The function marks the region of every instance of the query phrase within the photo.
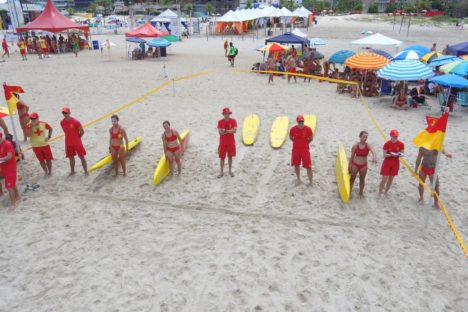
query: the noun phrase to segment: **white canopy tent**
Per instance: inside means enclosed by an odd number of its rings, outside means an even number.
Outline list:
[[[308,10],[304,7],[299,7],[301,8],[298,8],[292,12],[293,16],[298,17],[304,18],[308,18],[311,13],[312,15],[312,12]]]
[[[300,30],[297,28],[295,28],[292,32],[292,34],[296,35],[303,38],[307,38],[308,35],[304,33]]]
[[[239,17],[234,11],[231,10],[219,18],[218,17],[217,22],[241,22],[245,20],[241,18],[243,17]]]
[[[176,18],[179,16],[176,13],[169,9],[166,10],[157,16],[158,17],[172,18]]]
[[[391,46],[396,47],[400,46],[403,42],[383,35],[379,33],[375,33],[375,34],[353,41],[352,44],[356,45],[367,46]]]

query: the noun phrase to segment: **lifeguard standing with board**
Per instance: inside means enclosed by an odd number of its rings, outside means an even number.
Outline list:
[[[228,158],[228,162],[229,176],[234,177],[232,170],[232,159],[236,154],[235,135],[237,128],[237,124],[236,120],[230,117],[232,113],[229,108],[225,107],[222,112],[224,118],[218,121],[218,126],[217,126],[220,137],[218,152],[220,160],[220,173],[218,177],[222,177],[224,174],[224,167],[226,155]]]
[[[313,132],[311,128],[304,123],[305,119],[303,115],[298,115],[296,119],[297,125],[292,127],[289,134],[290,138],[293,143],[291,161],[291,165],[295,167],[295,171],[297,179],[296,184],[297,185],[301,184],[300,173],[300,164],[306,169],[310,184],[312,184],[313,173],[312,172],[312,165],[309,145],[313,138]]]

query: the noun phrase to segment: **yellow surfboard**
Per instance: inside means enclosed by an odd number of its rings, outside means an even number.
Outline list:
[[[315,136],[316,129],[317,119],[316,115],[310,114],[308,115],[304,115],[304,124],[308,126],[312,129],[314,136]]]
[[[281,147],[284,143],[287,137],[288,133],[289,120],[287,116],[278,116],[274,121],[271,128],[270,137],[270,143],[273,148],[277,149]]]
[[[337,155],[336,162],[336,176],[339,193],[343,202],[346,203],[350,200],[350,175],[348,169],[348,162],[345,150],[343,146],[344,145],[340,145]]]
[[[154,185],[158,185],[166,178],[170,171],[169,163],[166,158],[164,154],[163,154],[159,161],[154,173],[153,179]],[[184,130],[180,135],[183,142],[179,142],[182,146],[184,151],[185,151],[187,147],[189,142],[189,138],[190,130]]]
[[[253,145],[257,139],[259,128],[260,123],[260,119],[258,115],[256,114],[252,114],[247,116],[246,116],[243,123],[242,134],[242,140],[245,145]]]
[[[90,167],[88,169],[89,172],[96,170],[102,167],[107,164],[111,163],[112,161],[112,156],[109,154]],[[134,139],[135,140],[129,141],[129,151],[133,149],[135,147],[142,141],[142,137],[140,136],[139,136]]]

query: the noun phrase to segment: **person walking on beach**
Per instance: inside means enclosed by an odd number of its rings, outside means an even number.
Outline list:
[[[267,70],[270,71],[274,71],[275,69],[275,63],[276,63],[274,58],[273,55],[271,55],[268,57],[267,64]],[[273,83],[274,75],[273,73],[269,73],[268,83]]]
[[[46,122],[40,121],[37,113],[34,112],[29,115],[31,121],[25,127],[27,134],[30,138],[30,143],[37,158],[40,164],[46,175],[52,175],[52,165],[53,155],[48,141],[49,141],[52,135],[53,128]]]
[[[176,162],[179,176],[181,173],[181,156],[183,152],[183,141],[179,134],[177,130],[171,128],[169,120],[163,122],[164,131],[161,137],[163,142],[164,153],[169,164],[170,170],[170,174],[173,175],[174,173],[174,169],[173,167],[174,161]]]
[[[27,137],[26,126],[30,121],[30,117],[28,113],[29,111],[29,106],[24,103],[25,102],[20,99],[20,95],[18,93],[14,93],[14,96],[19,100],[17,104],[17,113],[19,118],[19,122],[23,132],[24,138],[24,142],[28,141],[27,140]]]
[[[359,135],[360,140],[352,147],[348,170],[351,176],[350,181],[350,191],[352,191],[353,185],[358,173],[360,182],[359,187],[359,195],[362,199],[365,184],[365,180],[367,172],[368,167],[368,163],[367,159],[370,151],[372,154],[372,162],[377,164],[377,160],[375,152],[371,146],[367,143],[368,133],[365,131],[361,131]]]
[[[432,185],[436,168],[436,163],[438,154],[438,150],[428,150],[420,146],[418,155],[416,159],[415,171],[419,176],[420,179],[425,183],[427,177],[428,177]],[[419,202],[423,201],[424,188],[422,184],[418,184],[419,197]],[[439,181],[438,177],[436,178],[435,193],[439,196]],[[452,155],[444,150],[442,150],[442,154],[451,160]],[[434,206],[439,208],[438,200],[434,197]]]
[[[78,120],[71,117],[71,111],[69,107],[63,107],[62,112],[64,117],[61,122],[61,126],[64,132],[65,136],[65,149],[66,157],[69,158],[70,166],[70,176],[75,174],[75,154],[80,158],[81,162],[85,175],[88,175],[86,158],[85,160],[86,151],[82,143],[82,139],[81,139],[84,134],[83,128],[81,124]]]
[[[225,56],[227,56],[229,44],[228,45],[228,40],[225,40],[224,43]]]
[[[228,55],[228,59],[231,65],[231,67],[234,67],[235,57],[236,57],[238,53],[238,49],[234,46],[232,42],[230,42],[229,45],[230,45]]]
[[[308,179],[311,186],[313,177],[311,157],[310,150],[309,146],[313,139],[313,132],[311,128],[304,124],[304,115],[298,115],[296,119],[297,124],[290,129],[289,136],[293,143],[291,159],[291,165],[294,166],[295,172],[297,178],[296,185],[298,185],[301,183],[300,172],[300,168],[301,162],[303,167],[307,170]]]
[[[71,48],[75,55],[76,58],[78,55],[79,46],[78,45],[78,39],[72,38],[71,44]]]
[[[289,73],[295,74],[296,72],[296,66],[297,66],[295,57],[293,55],[289,55],[286,61],[286,71]],[[296,75],[294,75],[288,74],[288,83],[290,82],[291,78],[292,76],[297,84],[297,79]]]
[[[226,155],[227,155],[228,159],[229,176],[234,177],[232,170],[232,158],[236,156],[235,135],[237,128],[237,123],[235,119],[231,118],[232,113],[229,108],[225,107],[222,112],[224,118],[218,121],[218,126],[217,126],[220,137],[218,152],[220,160],[220,173],[218,177],[222,177],[224,174],[224,167]]]
[[[119,117],[115,114],[111,116],[112,126],[109,131],[110,136],[109,145],[109,151],[111,154],[113,160],[115,177],[117,177],[118,173],[118,167],[120,162],[122,169],[124,178],[126,175],[126,162],[125,155],[128,150],[128,138],[125,129],[119,125]],[[123,144],[125,140],[125,145]]]
[[[15,207],[16,203],[20,198],[16,184],[17,176],[16,159],[15,148],[12,142],[5,139],[4,134],[0,131],[0,168],[2,172],[4,180],[5,186],[9,194],[11,205],[13,207]],[[3,196],[3,190],[0,194],[0,196]]]
[[[383,149],[383,154],[384,160],[382,164],[381,171],[382,179],[379,188],[379,196],[383,193],[387,195],[389,190],[391,187],[394,177],[398,175],[399,167],[399,157],[403,156],[405,146],[403,142],[399,141],[398,138],[399,134],[397,130],[391,130],[390,135],[391,139],[384,144]]]
[[[9,58],[10,57],[8,44],[5,37],[4,37],[2,41],[2,45],[3,53],[2,57],[3,59],[6,54],[8,57]]]

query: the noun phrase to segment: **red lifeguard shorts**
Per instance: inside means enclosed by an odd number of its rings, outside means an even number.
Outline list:
[[[66,153],[66,157],[69,158],[73,157],[77,154],[79,158],[83,158],[86,154],[86,151],[82,144],[78,144],[80,145],[67,146],[65,147]]]
[[[16,187],[16,178],[17,180],[16,170],[5,170],[2,172],[4,178],[5,188],[10,189]]]
[[[293,150],[292,152],[291,161],[291,165],[294,166],[300,166],[302,162],[302,167],[307,169],[312,168],[312,164],[310,152],[308,149],[299,149],[297,150]]]
[[[236,149],[235,145],[219,145],[218,152],[220,160],[221,159],[225,159],[227,154],[228,157],[235,157],[236,155]]]
[[[381,171],[382,172],[380,172],[382,176],[397,176],[398,174],[400,163],[398,159],[399,158],[385,158],[382,164]]]
[[[435,168],[427,168],[421,165],[421,171],[427,175],[432,176],[430,175],[434,175],[435,171]]]
[[[40,162],[47,160],[54,160],[53,155],[51,150],[50,145],[46,145],[48,146],[38,147],[33,147],[33,150],[37,158]]]

